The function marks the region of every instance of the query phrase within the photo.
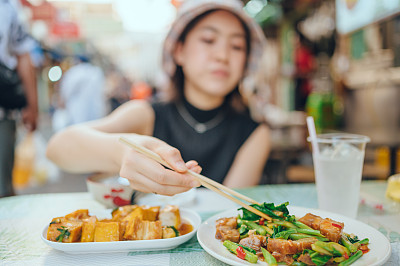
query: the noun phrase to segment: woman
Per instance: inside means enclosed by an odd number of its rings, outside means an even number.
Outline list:
[[[193,177],[184,173],[189,169],[200,172],[204,166],[203,174],[220,182],[229,187],[244,187],[258,184],[269,152],[269,131],[266,125],[252,121],[240,97],[237,86],[254,68],[256,60],[262,51],[263,35],[258,25],[244,13],[240,1],[185,1],[179,11],[178,16],[169,33],[164,44],[163,67],[170,77],[175,89],[174,99],[167,103],[156,103],[152,105],[144,101],[131,101],[125,104],[103,119],[82,125],[71,127],[55,135],[49,142],[47,155],[63,169],[74,172],[118,172],[122,177],[129,178],[132,188],[144,192],[151,192],[166,195],[172,195],[183,192],[200,185]],[[174,171],[167,169],[118,142],[119,136],[124,136],[156,152],[173,167]]]

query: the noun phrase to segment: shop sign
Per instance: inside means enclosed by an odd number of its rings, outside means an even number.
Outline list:
[[[79,27],[76,23],[72,22],[62,21],[63,22],[59,21],[58,22],[54,22],[51,26],[51,34],[56,37],[63,38],[71,39],[79,38],[80,36],[80,32]]]

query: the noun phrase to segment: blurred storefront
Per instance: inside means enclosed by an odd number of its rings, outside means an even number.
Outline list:
[[[400,119],[400,107],[396,102],[399,97],[399,71],[400,53],[398,41],[400,1],[339,0],[323,1],[284,1],[254,1],[245,1],[247,10],[259,10],[255,17],[264,18],[260,21],[269,40],[259,81],[258,94],[255,106],[257,112],[261,112],[273,128],[272,134],[274,146],[272,157],[280,167],[281,171],[275,181],[280,182],[305,182],[313,180],[311,158],[309,154],[309,145],[304,141],[307,134],[305,127],[305,115],[313,115],[318,132],[344,131],[358,133],[370,136],[372,140],[368,146],[364,171],[364,178],[386,178],[391,174],[398,172],[398,151],[400,140],[398,136]]]
[[[346,107],[344,115],[345,127],[348,131],[365,134],[371,137],[370,150],[372,150],[369,160],[374,162],[376,174],[382,178],[387,178],[389,174],[398,173],[398,149],[400,145],[399,131],[400,127],[400,108],[397,102],[400,96],[399,86],[400,82],[399,45],[399,23],[400,1],[371,1],[359,0],[357,1],[336,1],[338,37],[339,44],[333,66],[333,70],[335,74],[335,81],[341,92]]]

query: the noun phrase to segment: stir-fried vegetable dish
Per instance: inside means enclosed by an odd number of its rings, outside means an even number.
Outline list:
[[[368,245],[369,241],[367,238],[361,240],[355,235],[347,233],[343,231],[344,223],[327,218],[323,218],[309,213],[300,218],[290,215],[287,208],[288,202],[276,206],[272,203],[253,204],[251,206],[268,215],[270,219],[265,219],[243,208],[238,209],[242,211],[242,215],[238,215],[237,217],[221,218],[216,221],[216,238],[222,241],[224,246],[232,253],[241,259],[245,260],[252,263],[257,263],[258,260],[264,261],[271,265],[275,265],[283,263],[290,265],[338,265],[343,266],[350,265],[358,259],[365,253],[369,251]]]

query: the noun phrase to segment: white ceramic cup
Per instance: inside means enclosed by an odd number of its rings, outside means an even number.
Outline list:
[[[96,175],[89,176],[86,181],[88,191],[92,194],[93,198],[104,205],[108,208],[115,208],[120,206],[129,205],[131,202],[131,197],[134,191],[129,185],[129,181],[125,179],[115,175],[105,174],[94,174]]]

